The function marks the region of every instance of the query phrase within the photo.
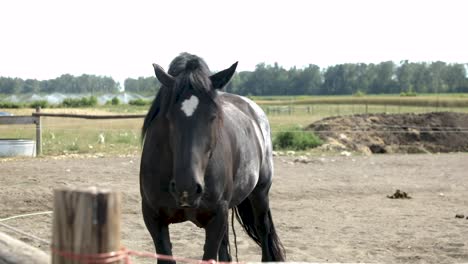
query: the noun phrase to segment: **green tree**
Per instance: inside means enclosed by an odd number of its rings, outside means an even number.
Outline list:
[[[130,92],[153,95],[156,94],[161,84],[159,82],[156,78],[151,76],[152,77],[139,77],[138,79],[128,78],[124,81],[124,85],[125,91]]]
[[[396,73],[399,85],[400,91],[401,92],[408,92],[413,90],[412,84],[413,80],[413,69],[411,64],[406,60],[404,61],[402,61],[402,62]]]
[[[31,93],[36,93],[40,91],[40,81],[33,79],[26,79],[21,90],[21,93],[26,93],[24,94]]]
[[[397,82],[396,66],[391,60],[386,62],[382,62],[376,65],[375,64],[374,73],[370,93],[377,94],[383,93],[387,94],[392,93],[399,93],[399,88]]]

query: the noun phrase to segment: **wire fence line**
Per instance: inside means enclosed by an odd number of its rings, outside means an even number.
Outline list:
[[[419,112],[453,112],[455,111],[468,112],[468,108],[461,106],[449,106],[445,107],[425,106],[399,105],[366,104],[321,104],[317,105],[295,105],[273,106],[263,106],[264,111],[269,115],[291,115],[299,113],[314,115],[319,114],[327,116],[339,115],[360,114],[385,113],[396,113]]]
[[[33,216],[42,215],[49,215],[53,213],[53,211],[43,211],[45,212],[40,212],[32,213],[17,215],[0,219],[0,226],[1,226],[14,232],[30,238],[34,240],[38,241],[44,244],[48,245],[52,244],[48,241],[44,239],[24,231],[7,224],[4,223],[4,222],[15,219]]]
[[[0,219],[0,222],[2,222],[14,219],[26,217],[40,215],[49,215],[53,213],[53,211],[46,211],[42,212],[30,213],[27,214],[17,215],[5,218]]]
[[[374,124],[370,125],[358,126],[354,128],[348,129],[319,130],[293,129],[289,128],[283,129],[272,129],[273,134],[281,132],[302,133],[328,133],[332,132],[337,133],[343,132],[360,133],[374,132],[379,133],[412,133],[416,132],[408,129],[414,129],[421,133],[468,133],[468,127],[464,127],[428,126],[421,126],[403,125],[399,126],[393,125],[382,125]],[[96,131],[103,133],[107,131],[126,133],[126,135],[119,135],[122,136],[133,136],[140,137],[140,129],[105,128],[87,127],[79,130]],[[54,130],[73,132],[74,131],[78,133],[76,128],[63,128],[58,125],[46,126],[43,129],[44,132],[53,134]],[[337,124],[320,123],[320,125],[332,127],[340,127],[343,125]]]
[[[416,131],[400,130],[321,130],[317,131],[307,130],[277,130],[279,131],[274,131],[273,134],[278,133],[312,133],[316,134],[327,133],[352,133],[356,134],[360,133],[362,134],[371,132],[374,133],[387,133],[392,134],[390,133],[410,134],[414,134],[415,132]],[[443,131],[437,131],[428,130],[424,131],[419,131],[417,132],[424,133],[435,133],[439,134],[444,133],[468,133],[468,130],[456,131],[449,131],[451,130]]]
[[[5,224],[1,222],[0,221],[0,226],[4,227],[12,231],[30,238],[45,244],[48,245],[52,244],[50,242],[46,240],[31,234],[16,228],[9,225]]]
[[[320,133],[327,132],[332,132],[353,131],[354,133],[361,132],[369,132],[371,128],[373,132],[386,133],[412,133],[414,132],[407,129],[415,129],[420,131],[418,132],[445,133],[468,133],[468,127],[433,126],[419,126],[402,124],[400,125],[368,124],[370,125],[360,125],[355,127],[355,128],[343,130],[338,129],[330,130],[307,130],[303,128],[294,129],[294,130],[289,127],[282,129],[280,128],[272,129],[272,133],[285,132],[295,132],[293,133],[308,132]],[[81,127],[80,131],[98,131],[103,133],[107,131],[126,133],[128,134],[124,136],[135,136],[139,137],[142,129],[136,128],[128,128],[96,127]],[[66,128],[59,124],[54,125],[44,125],[42,130],[46,133],[52,133],[55,131],[74,131],[78,133],[77,128]],[[321,126],[336,127],[341,127],[344,125],[333,123],[325,123],[327,122],[318,124]],[[23,130],[19,127],[15,130]]]
[[[375,128],[373,127],[386,128],[400,128],[402,127],[418,129],[426,129],[431,128],[435,129],[454,130],[468,130],[468,127],[452,126],[423,126],[407,124],[396,125],[378,124],[367,124],[365,125],[360,125],[355,127],[370,127]],[[139,128],[131,128],[127,129],[123,128],[111,128],[107,127],[103,128],[97,127],[82,127],[79,129],[88,130],[101,130],[124,131],[136,131],[140,132],[142,130]],[[76,128],[65,128],[61,125],[57,124],[55,125],[44,125],[43,128],[46,129],[51,129],[49,128],[64,130],[76,130]],[[334,123],[322,122],[321,121],[320,125],[333,126],[342,126],[344,125]]]

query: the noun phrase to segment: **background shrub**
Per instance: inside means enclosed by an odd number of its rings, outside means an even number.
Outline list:
[[[31,102],[29,105],[29,107],[34,108],[38,107],[45,108],[49,107],[49,104],[47,100],[36,100],[38,101]]]
[[[13,109],[22,108],[23,106],[23,105],[19,103],[7,102],[0,102],[0,108]]]
[[[320,138],[313,133],[300,130],[296,130],[292,131],[278,132],[274,139],[273,143],[275,149],[285,149],[300,150],[304,150],[315,147],[319,146],[323,143]]]
[[[118,97],[113,97],[112,99],[107,101],[105,104],[106,105],[120,105],[121,103]]]
[[[130,100],[129,103],[131,105],[141,106],[150,105],[151,103],[151,101],[142,99],[140,98],[141,99]]]
[[[354,94],[353,92],[353,96],[358,97],[362,97],[366,95],[366,93],[360,90],[357,90]]]
[[[78,99],[68,98],[64,99],[62,103],[62,106],[65,107],[92,107],[96,106],[98,102],[96,97],[95,96],[91,96],[89,97],[83,97]]]

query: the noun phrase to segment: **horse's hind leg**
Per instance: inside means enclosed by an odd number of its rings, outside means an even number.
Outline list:
[[[145,224],[151,235],[156,249],[157,254],[160,254],[172,256],[172,246],[170,241],[169,230],[168,225],[161,222],[158,218],[157,214],[155,214],[153,210],[147,206],[144,201],[142,204],[142,211]],[[158,258],[158,264],[176,264],[172,261],[159,260]]]
[[[285,261],[285,256],[284,249],[276,233],[270,210],[268,194],[271,182],[264,185],[258,185],[249,197],[253,210],[255,222],[255,227],[261,243],[262,251],[262,262],[269,261],[267,262],[276,261]]]

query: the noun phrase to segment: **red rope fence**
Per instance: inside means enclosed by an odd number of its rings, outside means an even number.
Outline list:
[[[132,264],[131,257],[132,256],[156,259],[170,261],[177,261],[186,263],[197,264],[243,264],[243,262],[218,262],[214,260],[199,260],[182,257],[172,256],[152,253],[148,252],[144,252],[129,250],[123,247],[121,250],[112,252],[105,253],[91,254],[78,254],[71,252],[61,251],[55,248],[51,248],[52,253],[67,259],[78,261],[81,263],[92,264],[102,264],[111,263],[123,260],[125,264]]]
[[[79,254],[71,252],[63,251],[53,247],[51,247],[51,253],[64,258],[77,261],[81,263],[92,264],[101,264],[112,263],[118,261],[124,261],[125,264],[132,264],[131,256],[156,259],[170,261],[175,261],[193,264],[245,264],[245,262],[218,262],[214,260],[199,260],[182,257],[172,256],[132,250],[127,249],[123,247],[118,251],[94,254]],[[12,227],[1,222],[23,217],[47,214],[51,214],[53,211],[47,211],[45,212],[41,212],[19,215],[0,219],[0,225],[15,232],[31,238],[40,242],[50,245],[50,242],[46,240],[30,234],[24,231]]]

